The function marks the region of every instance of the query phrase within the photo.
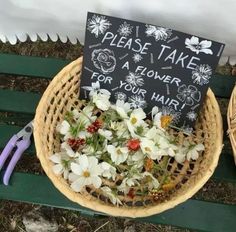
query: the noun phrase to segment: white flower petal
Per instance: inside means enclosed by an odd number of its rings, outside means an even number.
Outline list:
[[[71,164],[71,168],[72,172],[76,174],[77,175],[81,175],[83,172],[81,165],[80,165],[76,163],[72,162]]]
[[[82,189],[86,184],[86,178],[82,177],[79,177],[78,179],[71,184],[71,188],[76,192],[80,192]]]
[[[57,153],[56,153],[48,158],[50,159],[50,160],[55,163],[60,163],[61,161],[61,156]]]
[[[97,176],[92,176],[94,177],[91,177],[92,184],[93,184],[95,188],[99,188],[101,186],[102,182],[101,178]]]
[[[58,174],[62,174],[63,170],[63,166],[61,164],[57,164],[52,167],[54,173],[58,175]]]
[[[84,172],[85,169],[86,171],[89,165],[88,158],[86,155],[85,155],[80,155],[78,161],[79,159],[79,163],[81,167],[81,168]]]
[[[65,120],[63,121],[62,122],[60,126],[59,125],[59,130],[60,134],[65,135],[69,132],[70,126],[70,124]]]

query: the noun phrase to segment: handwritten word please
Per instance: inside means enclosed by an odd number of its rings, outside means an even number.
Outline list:
[[[137,39],[122,37],[118,38],[120,37],[116,34],[111,33],[113,32],[107,32],[104,36],[102,40],[102,43],[108,42],[110,46],[114,46],[118,48],[122,48],[134,51],[135,52],[142,54],[147,54],[148,47],[151,46],[151,43],[144,43],[143,45],[141,39],[137,38]]]

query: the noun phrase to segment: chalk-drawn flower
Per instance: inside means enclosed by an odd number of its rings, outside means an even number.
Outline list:
[[[101,34],[104,34],[107,29],[111,26],[111,23],[104,17],[106,16],[103,16],[93,15],[92,18],[88,19],[87,25],[87,29],[93,34],[94,34],[96,38]]]
[[[197,113],[193,111],[189,111],[186,116],[187,116],[187,118],[191,121],[195,121],[197,117]]]
[[[143,97],[142,97],[138,95],[131,95],[133,96],[129,97],[128,102],[130,103],[130,107],[135,109],[136,108],[145,108],[147,104]]]
[[[178,91],[177,98],[186,105],[192,106],[194,103],[194,101],[199,102],[201,98],[201,94],[195,86],[191,85],[187,86],[184,84],[178,88]]]
[[[144,81],[140,74],[132,72],[128,72],[130,73],[126,76],[126,82],[134,86],[143,86],[144,82]]]
[[[124,23],[120,25],[118,30],[117,31],[120,35],[121,36],[127,37],[128,36],[132,33],[133,26],[132,26],[125,21],[124,22]]]
[[[145,32],[148,37],[151,36],[153,36],[154,37],[156,41],[162,40],[164,41],[169,38],[172,34],[172,30],[168,28],[161,27],[150,25],[146,25],[146,27],[147,27]]]
[[[95,67],[100,70],[103,74],[107,74],[113,72],[116,66],[116,59],[113,51],[109,49],[105,48],[107,49],[95,49],[92,53],[92,57],[91,59]]]
[[[141,55],[137,53],[135,54],[134,54],[132,58],[135,63],[137,63],[141,61],[143,59]]]
[[[162,106],[161,110],[159,111],[161,111],[163,116],[171,116],[172,120],[171,121],[172,124],[174,124],[178,123],[179,120],[181,115],[181,112],[179,112],[175,111],[172,107],[168,106]]]
[[[116,100],[125,101],[126,101],[127,97],[127,95],[125,93],[121,92],[116,92],[115,95],[114,94]]]
[[[199,43],[199,38],[194,36],[193,35],[190,39],[188,38],[185,39],[185,42],[186,48],[190,48],[189,49],[197,54],[201,53],[199,52],[203,52],[203,53],[212,55],[213,53],[211,49],[210,48],[212,44],[212,42],[207,40],[203,40],[200,42]]]
[[[207,64],[199,64],[201,65],[197,66],[196,67],[192,72],[192,79],[194,80],[193,82],[198,84],[202,86],[203,85],[209,83],[209,79],[210,79],[212,74],[212,70],[210,66]]]

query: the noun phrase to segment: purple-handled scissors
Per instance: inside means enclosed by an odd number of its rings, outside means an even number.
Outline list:
[[[33,121],[29,123],[21,130],[10,139],[2,152],[0,156],[0,170],[1,170],[6,160],[10,154],[12,150],[16,147],[15,153],[13,155],[7,167],[3,177],[3,181],[4,185],[8,185],[10,177],[18,161],[21,157],[24,151],[29,147],[31,142],[30,139],[31,136],[33,131]]]

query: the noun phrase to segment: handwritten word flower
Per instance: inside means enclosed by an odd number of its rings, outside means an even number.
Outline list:
[[[93,15],[91,19],[88,19],[87,28],[91,33],[95,35],[95,36],[97,39],[100,34],[104,34],[107,29],[111,26],[111,23],[107,20],[105,16]]]
[[[203,40],[200,42],[199,43],[199,38],[194,36],[193,36],[189,39],[190,38],[186,38],[185,42],[186,48],[190,48],[189,49],[197,54],[199,54],[201,52],[203,53],[212,55],[213,53],[211,49],[210,48],[212,44],[212,42],[207,40]]]
[[[95,49],[92,53],[92,57],[91,59],[95,67],[100,70],[103,74],[107,74],[112,72],[115,70],[116,64],[116,60],[114,52],[111,50],[106,48],[104,49]]]

